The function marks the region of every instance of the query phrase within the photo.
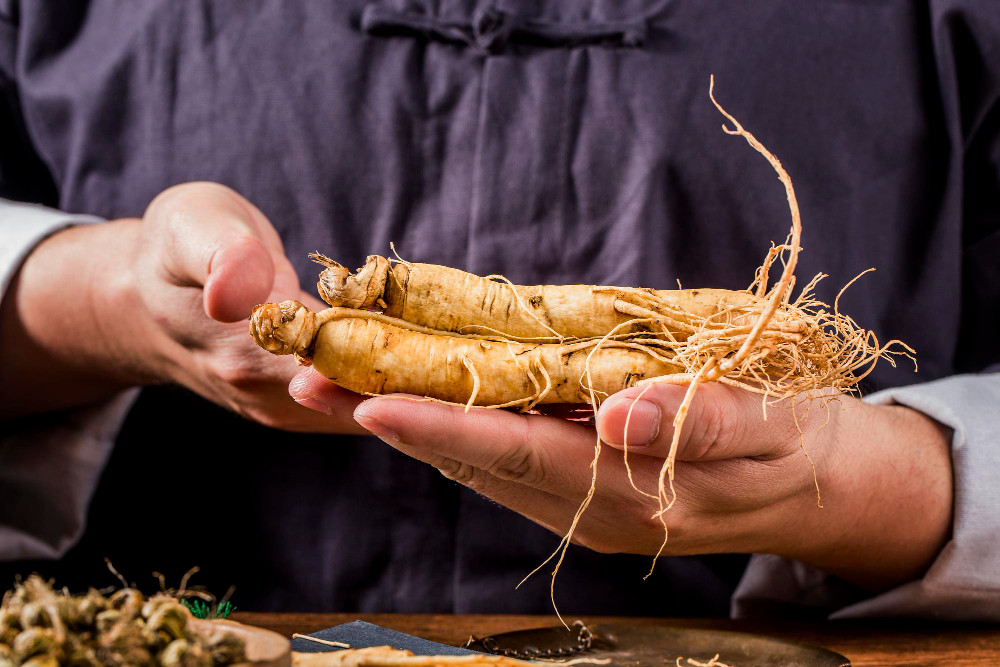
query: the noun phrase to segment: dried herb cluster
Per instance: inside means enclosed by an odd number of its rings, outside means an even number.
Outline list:
[[[228,665],[245,661],[244,642],[235,636],[224,634],[210,641],[194,633],[189,625],[192,615],[175,597],[161,593],[147,599],[135,588],[123,588],[107,596],[92,588],[84,596],[72,596],[67,591],[55,591],[49,582],[34,575],[5,594],[0,609],[0,667],[47,667],[61,665],[85,667],[107,665],[190,667]]]

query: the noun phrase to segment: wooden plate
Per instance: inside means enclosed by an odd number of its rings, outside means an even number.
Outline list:
[[[292,667],[290,642],[284,637],[274,632],[228,620],[191,619],[187,626],[196,634],[210,640],[218,635],[227,633],[235,635],[244,641],[248,662],[239,664],[233,667]]]

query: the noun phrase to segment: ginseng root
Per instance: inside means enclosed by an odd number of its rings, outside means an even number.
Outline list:
[[[875,335],[838,310],[839,294],[831,307],[813,295],[820,273],[792,296],[802,227],[792,181],[776,157],[716,102],[711,81],[710,100],[733,127],[723,126],[725,133],[742,137],[771,164],[786,192],[793,225],[784,243],[771,247],[748,290],[667,290],[579,285],[517,286],[501,276],[482,277],[447,267],[390,260],[374,255],[355,273],[319,254],[312,257],[325,266],[317,287],[331,308],[314,313],[295,301],[257,306],[251,319],[251,333],[259,345],[276,354],[292,354],[341,386],[366,394],[403,392],[467,406],[529,409],[541,403],[589,403],[595,413],[606,396],[633,385],[661,382],[688,386],[674,419],[673,440],[654,493],[635,489],[659,504],[654,516],[667,527],[664,516],[676,498],[673,486],[677,450],[687,411],[700,384],[718,381],[760,394],[763,407],[789,398],[791,403],[818,391],[828,400],[839,393],[857,393],[857,386],[881,358],[894,365],[893,354],[911,358],[912,349],[897,340],[881,345]],[[596,440],[591,488],[575,515],[570,529],[548,562],[557,557],[552,583],[577,524],[594,495],[601,440]],[[782,269],[772,286],[770,280],[772,266]]]
[[[310,257],[327,268],[321,272],[317,286],[321,298],[332,306],[374,311],[438,331],[499,336],[509,340],[553,342],[602,336],[634,319],[636,311],[659,316],[667,322],[675,318],[716,317],[715,325],[737,322],[752,323],[747,308],[754,300],[754,296],[745,292],[716,289],[676,290],[659,290],[587,285],[514,285],[501,276],[483,277],[450,267],[431,264],[400,262],[393,264],[383,256],[369,256],[365,265],[353,273],[332,259],[317,253]],[[619,329],[619,334],[649,330],[649,325],[636,323]],[[674,334],[683,339],[693,327],[678,321]]]
[[[252,318],[252,331],[264,348],[278,354],[295,353],[301,361],[309,361],[317,371],[339,385],[361,394],[407,393],[430,397],[446,402],[480,406],[529,408],[540,403],[589,403],[589,391],[584,388],[584,378],[589,367],[589,385],[605,395],[622,390],[642,380],[684,370],[654,350],[632,347],[626,342],[610,342],[595,350],[596,343],[571,345],[527,343],[458,336],[413,329],[413,325],[399,320],[395,323],[347,308],[331,308],[315,314],[296,301],[256,306]]]

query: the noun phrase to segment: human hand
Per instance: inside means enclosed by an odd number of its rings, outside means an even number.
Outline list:
[[[300,407],[288,395],[288,385],[299,369],[292,357],[276,359],[253,343],[246,323],[254,304],[293,298],[321,310],[318,300],[302,291],[275,229],[259,210],[234,191],[215,183],[189,183],[168,189],[152,200],[141,221],[133,219],[71,228],[49,238],[30,255],[19,275],[16,321],[24,342],[44,349],[20,375],[35,382],[49,374],[62,379],[54,400],[72,400],[74,379],[81,393],[100,387],[105,393],[128,385],[173,382],[184,385],[208,399],[266,425],[292,430],[339,432],[361,432],[350,415],[361,397],[329,384],[324,394],[323,414]],[[40,368],[45,359],[57,364],[57,369]]]
[[[670,531],[664,554],[691,554],[721,552],[772,553],[804,561],[876,591],[920,576],[950,536],[952,496],[949,432],[931,419],[902,406],[874,406],[846,397],[800,405],[796,414],[803,433],[801,440],[791,408],[771,406],[764,421],[760,396],[719,384],[699,387],[680,439],[675,484],[677,501],[664,516]],[[384,397],[368,399],[354,413],[359,423],[396,449],[438,468],[444,474],[562,535],[592,483],[590,466],[598,431],[605,442],[597,468],[596,494],[574,533],[574,541],[597,551],[656,554],[664,538],[657,501],[634,490],[629,482],[622,445],[626,413],[642,387],[619,392],[603,403],[594,426],[541,415],[524,415],[498,410],[464,410],[446,405]],[[634,407],[629,423],[628,459],[636,486],[655,497],[658,476],[671,442],[673,416],[686,388],[662,384],[651,387]],[[812,469],[802,450],[803,446],[815,463],[824,509],[818,508]]]

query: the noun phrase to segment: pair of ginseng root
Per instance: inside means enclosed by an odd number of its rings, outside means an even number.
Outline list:
[[[790,178],[776,157],[715,101],[712,82],[709,91],[711,101],[733,127],[722,126],[727,134],[740,136],[769,161],[786,191],[793,225],[784,243],[772,246],[748,290],[696,289],[665,290],[587,285],[515,285],[502,276],[482,277],[452,268],[373,256],[355,273],[319,254],[311,256],[326,267],[319,276],[318,293],[332,307],[315,313],[296,301],[258,305],[251,316],[250,331],[257,344],[275,354],[291,354],[340,386],[364,395],[403,393],[472,408],[515,408],[527,412],[542,404],[589,404],[595,412],[604,398],[627,387],[659,382],[688,387],[675,417],[672,444],[662,467],[656,495],[636,490],[658,500],[660,521],[673,502],[674,465],[681,432],[693,396],[701,384],[718,381],[762,395],[762,405],[809,395],[851,393],[879,360],[913,351],[897,340],[881,346],[873,333],[858,326],[853,319],[814,297],[814,288],[824,274],[817,275],[792,298],[801,233],[800,214]],[[558,550],[560,564],[577,523],[594,494],[601,440],[596,439],[592,486]],[[771,269],[779,266],[782,272],[771,284]]]

